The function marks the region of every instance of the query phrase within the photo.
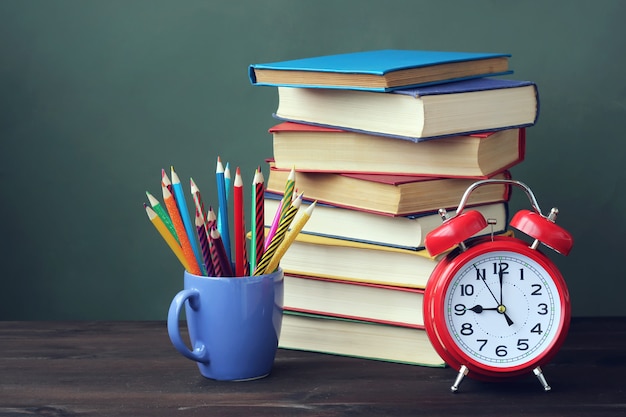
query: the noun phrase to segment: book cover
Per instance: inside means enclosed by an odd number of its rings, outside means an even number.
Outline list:
[[[455,81],[471,78],[509,74],[513,72],[508,67],[508,61],[511,55],[503,53],[485,53],[442,51],[408,50],[387,49],[337,54],[305,58],[276,62],[249,65],[249,80],[254,85],[277,86],[293,86],[311,88],[333,88],[378,91],[391,91],[395,89],[428,84]]]
[[[536,84],[530,81],[509,80],[488,78],[481,78],[417,88],[401,89],[386,93],[362,91],[279,87],[279,105],[273,116],[279,120],[336,128],[374,135],[385,136],[417,142],[443,137],[532,126],[537,122],[539,114],[539,96]]]
[[[282,327],[278,348],[308,351],[336,355],[414,365],[437,367],[446,367],[445,363],[436,352],[429,340],[425,330],[400,326],[395,326],[312,314],[308,314],[286,311],[283,315]]]

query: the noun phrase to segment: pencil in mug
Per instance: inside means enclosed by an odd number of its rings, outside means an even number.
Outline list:
[[[171,166],[171,177],[172,187],[174,194],[174,198],[180,214],[182,221],[193,251],[197,264],[200,266],[201,274],[206,276],[206,269],[204,265],[202,256],[196,236],[196,232],[191,220],[183,189],[179,178],[175,171],[173,166]]]
[[[200,275],[201,271],[190,243],[189,238],[185,230],[180,214],[173,196],[167,187],[163,185],[162,188],[163,198],[165,205],[173,224],[180,241],[182,250],[189,267],[188,272],[189,272],[195,275]]]
[[[211,277],[214,273],[213,266],[211,258],[210,249],[209,239],[207,233],[206,226],[202,218],[203,217],[200,212],[196,211],[195,218],[195,223],[198,239],[200,245],[201,251],[203,257],[203,261],[207,275]]]
[[[277,248],[263,274],[267,274],[275,271],[279,265],[280,261],[286,252],[310,218],[317,202],[315,200],[299,217],[295,219],[290,229],[286,234],[285,237]]]
[[[228,213],[228,206],[227,191],[224,174],[224,168],[219,156],[218,155],[216,167],[216,178],[218,198],[219,202],[217,218],[217,228],[222,239],[222,240],[226,254],[230,263],[231,257],[231,252],[229,228]]]
[[[163,168],[161,172],[161,178],[162,176],[161,182],[162,186],[164,186],[171,192],[169,193],[173,193],[172,186],[171,182],[165,170]]]
[[[234,238],[235,248],[234,246],[235,258],[235,276],[244,276],[249,268],[247,265],[248,261],[246,254],[245,218],[244,212],[243,182],[240,169],[241,168],[237,167],[233,187],[233,194]]]
[[[146,195],[154,212],[157,214],[174,238],[179,245],[180,242],[176,233],[175,229],[169,216],[164,208],[156,198],[150,193],[146,190]]]
[[[216,276],[232,277],[233,273],[230,261],[227,257],[221,236],[216,227],[213,227],[210,232],[210,242],[211,256],[215,271]]]
[[[264,178],[259,166],[255,171],[253,179],[251,199],[251,242],[250,247],[251,247],[249,264],[250,270],[254,271],[256,265],[260,260],[265,248],[265,231],[264,218],[265,214],[264,203]]]
[[[196,210],[200,215],[203,222],[205,221],[204,205],[200,191],[198,187],[192,178],[190,178],[190,187],[191,193],[194,203]]]
[[[289,207],[293,199],[295,184],[295,167],[293,167],[289,174],[285,184],[285,188],[282,200],[281,212],[280,216],[281,220],[285,215],[285,214]]]
[[[262,275],[268,272],[266,268],[270,262],[275,252],[282,241],[294,218],[302,202],[302,194],[300,194],[289,206],[280,222],[277,230],[270,243],[270,244],[264,253],[254,272],[254,276]]]
[[[265,238],[264,252],[266,251],[270,244],[272,239],[274,236],[278,227],[281,217],[282,210],[283,200],[280,200],[272,222],[269,230]]]
[[[149,219],[154,226],[168,245],[172,251],[186,270],[189,270],[190,268],[182,250],[181,247],[170,232],[162,220],[154,210],[150,207],[144,204],[145,209]]]

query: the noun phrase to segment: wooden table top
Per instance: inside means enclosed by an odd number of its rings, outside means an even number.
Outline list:
[[[626,318],[575,318],[572,323],[568,339],[553,361],[542,368],[553,391],[544,392],[535,376],[499,383],[485,383],[466,378],[456,394],[449,389],[457,373],[451,368],[430,368],[279,349],[271,376],[259,380],[244,382],[219,382],[202,378],[194,363],[180,356],[169,342],[165,322],[0,322],[0,417],[37,415],[52,416],[235,416],[244,415],[267,416],[340,416],[345,415],[374,416],[464,416],[469,415],[496,416],[528,415],[539,416],[609,416],[626,415],[626,397],[623,381],[626,376]]]

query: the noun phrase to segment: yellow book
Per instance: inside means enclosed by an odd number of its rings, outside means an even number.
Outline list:
[[[355,281],[413,288],[424,288],[429,277],[439,258],[431,257],[426,250],[411,250],[313,235],[300,233],[283,257],[280,266],[288,273],[315,276],[350,281]]]

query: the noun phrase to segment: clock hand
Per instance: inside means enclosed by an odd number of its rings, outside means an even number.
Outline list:
[[[483,311],[492,310],[498,310],[498,308],[497,307],[491,308],[485,308],[480,305],[475,305],[474,307],[467,309],[479,314],[483,312]]]
[[[508,325],[510,326],[514,324],[511,318],[507,315],[506,310],[506,308],[503,303],[503,278],[504,272],[502,268],[502,265],[500,263],[498,272],[500,291],[500,301],[498,309],[498,311],[502,313],[503,314]]]
[[[496,302],[497,303],[500,305],[501,305],[498,300],[495,296],[491,289],[486,282],[485,277],[484,275],[479,273],[478,275],[480,279],[485,285],[491,295]],[[478,268],[474,265],[473,265],[477,272],[479,272]]]
[[[503,286],[503,271],[502,266],[500,263],[498,272],[500,291],[500,300],[499,305],[503,305],[503,290],[502,292]]]
[[[500,302],[498,300],[495,296],[491,289],[486,282],[486,280],[484,276],[480,274],[479,275],[480,279],[485,285],[489,292],[493,298],[498,304],[498,306],[496,310],[501,314],[503,314],[508,325],[509,326],[513,325],[514,323],[510,317],[506,314],[506,307]],[[500,267],[499,276],[502,277],[502,270]],[[473,266],[478,272],[478,268],[474,265]],[[481,307],[481,311],[486,310]],[[499,281],[502,282],[502,280]]]

